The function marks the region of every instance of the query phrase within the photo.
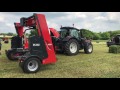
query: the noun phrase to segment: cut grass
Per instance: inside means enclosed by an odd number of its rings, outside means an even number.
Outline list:
[[[34,74],[27,74],[23,73],[23,72],[19,66],[19,64],[18,62],[10,61],[6,58],[6,56],[4,52],[5,49],[9,49],[10,47],[10,45],[8,44],[3,44],[2,53],[2,54],[0,57],[0,78],[119,78],[120,76],[120,54],[116,54],[108,53],[108,47],[106,46],[106,42],[102,42],[98,43],[93,42],[94,48],[94,52],[91,54],[85,54],[83,50],[77,55],[75,56],[67,56],[62,54],[58,54],[56,55],[57,59],[58,59],[56,64],[42,65],[41,70],[38,72]]]

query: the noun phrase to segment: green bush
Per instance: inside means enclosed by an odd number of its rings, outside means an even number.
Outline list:
[[[109,53],[116,53],[114,54],[120,53],[120,45],[111,45],[109,48]]]

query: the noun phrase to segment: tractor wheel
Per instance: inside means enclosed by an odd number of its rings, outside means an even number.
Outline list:
[[[30,58],[24,61],[19,63],[20,66],[25,73],[35,73],[39,71],[41,64],[40,60],[36,58]]]
[[[84,52],[87,54],[91,54],[93,51],[93,45],[90,43],[85,43],[84,48]]]
[[[65,53],[70,56],[75,55],[77,55],[79,52],[79,43],[76,41],[78,40],[73,39],[69,40],[67,43],[66,41],[65,48]]]
[[[19,59],[15,58],[15,54],[17,54],[13,51],[8,51],[7,55],[8,59],[14,61],[18,60]]]

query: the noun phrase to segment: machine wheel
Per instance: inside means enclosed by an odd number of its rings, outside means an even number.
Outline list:
[[[19,64],[21,68],[22,68],[25,73],[35,73],[39,71],[41,64],[40,60],[36,58],[30,58],[22,62],[19,63],[21,64]]]
[[[17,54],[13,51],[8,51],[7,55],[8,59],[14,61],[18,60],[19,59],[15,58],[15,54]]]
[[[65,53],[70,56],[75,55],[77,55],[79,52],[79,43],[74,39],[69,40],[67,43],[66,41],[65,48]]]
[[[114,42],[107,42],[107,45],[108,47],[112,45],[116,45],[115,44]]]
[[[93,45],[90,43],[86,43],[84,46],[84,52],[87,54],[91,54],[93,51]]]

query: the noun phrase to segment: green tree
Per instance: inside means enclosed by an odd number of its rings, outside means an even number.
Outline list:
[[[37,36],[38,34],[37,30],[35,29],[36,30],[31,30],[30,33],[29,37],[30,36],[35,36],[33,35]]]
[[[101,39],[101,37],[99,33],[94,33],[93,40],[97,40]]]
[[[101,38],[102,40],[106,40],[110,39],[110,33],[106,32],[102,32],[104,33],[101,33]]]
[[[10,32],[6,34],[9,36],[13,36],[13,33]]]
[[[84,37],[91,39],[93,39],[94,33],[92,31],[85,29],[80,29]]]

